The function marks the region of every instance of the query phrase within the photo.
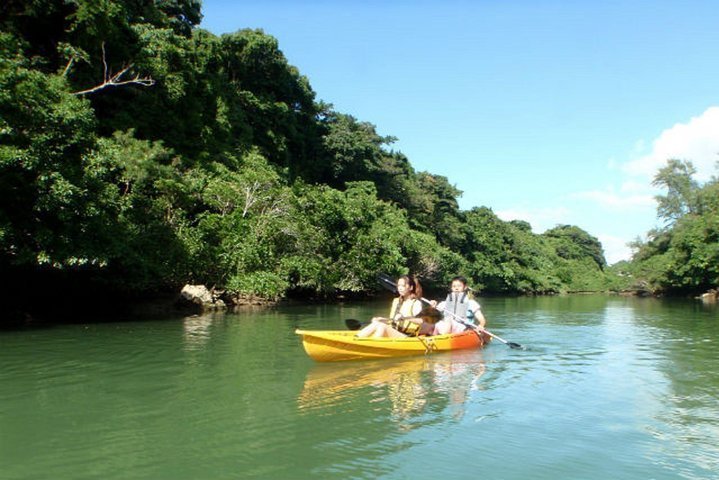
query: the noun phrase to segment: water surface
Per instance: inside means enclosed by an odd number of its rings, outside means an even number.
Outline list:
[[[482,350],[399,359],[319,364],[306,357],[294,329],[340,329],[344,318],[366,318],[386,310],[388,302],[286,307],[156,321],[67,325],[44,329],[0,332],[0,479],[82,479],[387,478],[411,478],[586,479],[710,479],[719,471],[719,344],[719,311],[695,302],[596,296],[480,299],[492,332],[527,348],[515,351],[496,341]]]

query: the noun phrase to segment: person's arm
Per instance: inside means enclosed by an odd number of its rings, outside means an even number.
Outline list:
[[[395,297],[391,305],[390,313],[388,318],[391,319],[395,319],[395,318],[399,312],[398,313],[397,308],[399,304],[399,297]]]
[[[441,311],[444,309],[446,301],[444,300],[438,303],[436,300],[431,300],[429,305],[436,309]]]
[[[474,315],[476,320],[481,328],[485,328],[486,324],[486,320],[481,310],[477,310]]]
[[[475,300],[471,300],[469,306],[470,310],[473,314],[474,320],[481,328],[485,328],[486,320],[482,312],[479,304]]]
[[[412,306],[412,316],[415,317],[422,311],[422,301],[418,299],[416,299]]]

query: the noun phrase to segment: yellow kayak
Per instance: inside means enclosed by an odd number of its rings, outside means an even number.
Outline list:
[[[442,335],[398,338],[356,338],[356,331],[313,331],[297,329],[295,333],[302,336],[303,347],[308,355],[315,360],[322,362],[394,357],[425,354],[463,349],[479,348],[489,342],[490,337],[484,333],[480,334],[470,330],[462,333]]]

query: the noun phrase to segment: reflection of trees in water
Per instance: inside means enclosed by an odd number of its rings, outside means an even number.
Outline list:
[[[373,411],[383,410],[388,419],[405,429],[436,422],[438,418],[449,417],[457,420],[461,418],[471,390],[486,370],[478,352],[471,352],[471,356],[450,354],[400,360],[386,360],[369,362],[317,365],[309,371],[303,388],[298,397],[298,407],[301,411],[309,409],[314,410],[352,401],[360,397],[370,396],[369,402]],[[444,411],[451,409],[449,415]]]
[[[608,302],[613,301],[613,297],[602,295],[569,295],[565,296],[541,296],[495,297],[481,298],[479,302],[482,306],[482,311],[491,312],[493,324],[497,317],[504,317],[508,316],[510,320],[515,318],[520,314],[527,314],[533,316],[547,317],[551,320],[556,314],[560,314],[564,317],[568,311],[575,314],[592,313],[602,310]]]
[[[655,436],[662,438],[673,438],[671,451],[662,452],[670,458],[678,458],[695,465],[708,472],[719,472],[719,455],[716,450],[719,443],[719,377],[715,369],[717,354],[716,344],[719,340],[719,324],[716,317],[711,318],[694,315],[690,321],[684,316],[682,326],[676,325],[675,329],[668,325],[665,337],[675,337],[670,341],[662,342],[665,354],[660,370],[669,382],[670,391],[664,402],[665,409],[657,420],[663,431],[654,431]]]
[[[664,298],[666,299],[629,299],[613,302],[623,306],[622,312],[612,310],[610,318],[616,320],[621,312],[624,316],[621,335],[616,335],[617,326],[611,326],[616,337],[615,349],[622,349],[622,376],[636,382],[636,390],[647,396],[643,401],[643,408],[646,412],[643,427],[649,435],[658,441],[647,444],[654,462],[687,477],[696,477],[697,469],[711,479],[719,469],[719,457],[716,447],[719,443],[719,377],[716,373],[717,344],[719,340],[719,310],[693,300]]]

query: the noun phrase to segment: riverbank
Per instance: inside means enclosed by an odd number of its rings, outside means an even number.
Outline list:
[[[169,283],[164,289],[144,288],[140,285],[122,283],[122,274],[94,271],[46,269],[4,269],[2,306],[4,313],[0,318],[0,328],[20,328],[41,325],[81,322],[95,323],[133,318],[161,318],[197,314],[213,310],[234,311],[245,308],[264,308],[281,304],[356,301],[391,296],[391,292],[383,291],[342,292],[321,296],[313,291],[294,291],[278,300],[271,300],[257,296],[237,295],[229,291],[201,285],[184,285],[184,289],[192,289],[194,293],[183,296],[183,285]],[[650,297],[665,296],[649,289],[639,281],[632,286],[610,291],[574,291],[567,294],[592,294],[601,293],[625,296]],[[718,300],[717,288],[706,292],[687,292],[674,296],[699,299],[707,304]],[[446,290],[436,286],[426,285],[425,297],[438,299],[444,297]],[[520,296],[501,292],[481,291],[480,297],[507,296]],[[534,293],[527,296],[561,295],[557,293]]]
[[[315,295],[293,295],[276,300],[263,299],[259,297],[234,295],[229,292],[205,289],[209,294],[205,301],[194,301],[183,296],[181,288],[141,292],[101,287],[100,285],[78,281],[60,283],[39,282],[27,283],[16,280],[5,292],[4,313],[0,318],[0,329],[29,328],[71,323],[96,323],[120,321],[130,318],[135,320],[172,318],[201,314],[212,311],[239,312],[270,308],[280,305],[328,303],[369,300],[377,298],[374,292],[360,292],[340,293],[333,296],[319,297]]]
[[[326,297],[296,294],[277,300],[270,300],[257,297],[239,296],[223,291],[205,290],[209,293],[204,302],[183,297],[183,289],[143,292],[130,292],[73,282],[65,285],[49,285],[21,288],[16,284],[4,305],[5,311],[1,318],[0,329],[30,328],[72,323],[99,323],[125,320],[131,318],[135,320],[172,318],[202,314],[213,311],[233,313],[263,309],[284,305],[372,301],[381,296],[388,296],[387,292],[348,292]],[[645,290],[640,289],[609,292],[591,292],[587,291],[548,295],[509,295],[514,296],[541,296],[588,295],[602,294],[629,297],[661,297]],[[716,289],[703,294],[686,296],[708,303],[716,303],[719,298]],[[445,292],[439,290],[426,293],[429,298],[441,298]],[[487,298],[506,296],[482,291],[481,296]]]

